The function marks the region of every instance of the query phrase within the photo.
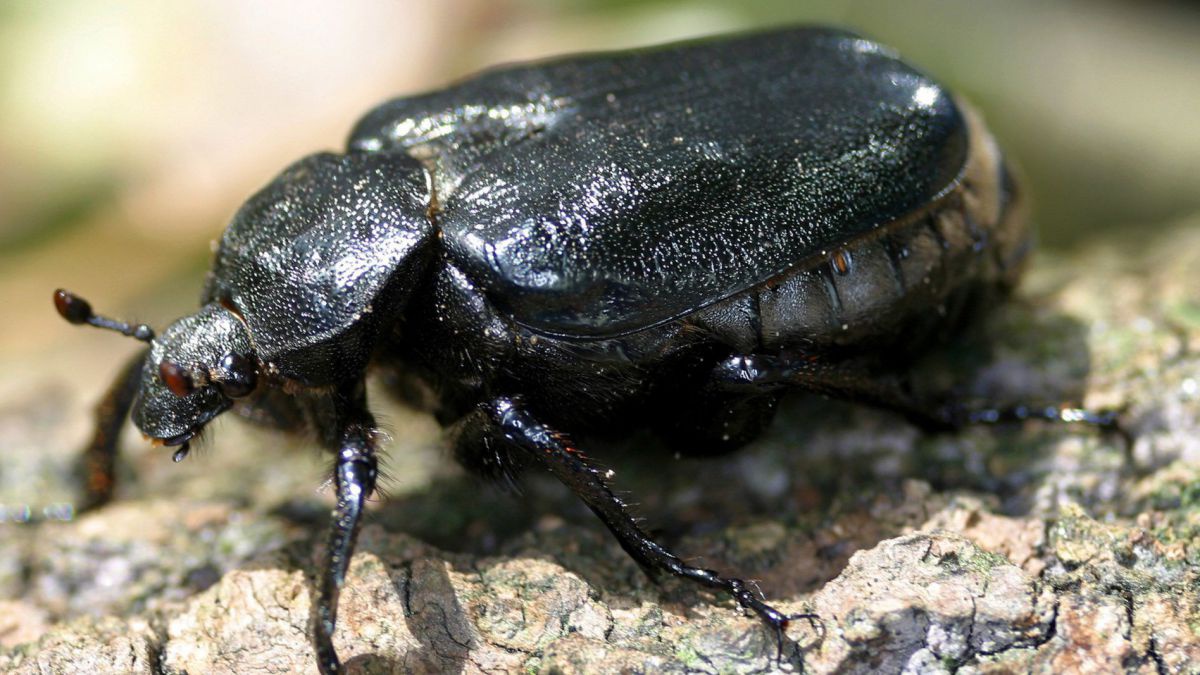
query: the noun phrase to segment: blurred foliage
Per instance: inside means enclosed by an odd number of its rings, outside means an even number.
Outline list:
[[[19,255],[28,249],[51,243],[70,229],[84,225],[98,205],[109,203],[117,191],[117,183],[113,181],[99,181],[90,185],[76,186],[69,190],[58,191],[51,203],[34,205],[26,214],[18,213],[12,217],[6,228],[0,229],[0,256]]]
[[[1047,244],[1060,245],[1121,223],[1166,221],[1200,207],[1200,124],[1186,104],[1200,105],[1200,77],[1180,77],[1200,63],[1200,15],[1187,4],[1052,3],[927,0],[899,3],[882,0],[833,1],[747,0],[737,3],[672,0],[526,0],[495,4],[459,2],[482,18],[483,30],[463,30],[473,23],[466,16],[459,26],[431,27],[445,32],[464,68],[479,68],[488,50],[477,47],[513,31],[527,41],[530,33],[522,24],[552,28],[597,22],[598,46],[624,32],[637,38],[746,29],[756,26],[814,21],[847,25],[887,42],[980,105],[1028,175],[1037,197],[1037,213]],[[63,195],[34,188],[35,204],[0,185],[0,193],[11,206],[0,208],[0,253],[19,253],[7,231],[20,230],[17,242],[47,241],[15,223],[35,223],[38,230],[64,224],[60,213],[87,216],[79,197],[91,194],[100,204],[114,195],[107,189],[94,189],[97,177],[126,167],[102,167],[87,161],[92,149],[75,146],[76,160],[63,160],[61,148],[42,146],[34,153],[0,129],[0,155],[11,168],[0,174],[0,181],[28,191],[27,176],[14,175],[12,164],[31,167],[40,179],[63,183]],[[72,29],[79,36],[112,41],[104,26],[91,33],[79,30],[79,21],[110,21],[112,12],[91,12],[80,2],[46,3],[7,0],[0,7],[0,104],[7,120],[38,113],[12,110],[15,105],[50,105],[35,94],[12,90],[36,81],[20,70],[29,45],[56,40],[55,33]],[[141,32],[172,29],[170,23],[142,17],[120,24],[121,30],[142,41]],[[124,13],[155,15],[147,3],[129,2]],[[91,140],[100,147],[112,142],[103,135],[111,126],[97,126]],[[218,25],[231,6],[218,6],[209,14]],[[128,76],[144,76],[153,70],[136,63]],[[1139,109],[1144,119],[1121,119],[1123,111]],[[101,153],[112,162],[122,160],[123,154]],[[435,71],[423,85],[439,84]],[[145,57],[142,50],[118,58]],[[72,182],[82,170],[83,188]],[[13,145],[26,156],[10,157]],[[189,12],[172,12],[165,16],[187,17]],[[270,35],[264,35],[264,49],[270,49]],[[48,214],[29,213],[44,206]]]
[[[192,263],[241,201],[286,163],[306,152],[338,146],[357,115],[384,98],[438,86],[490,64],[564,52],[625,47],[770,25],[816,22],[844,25],[887,43],[977,105],[1027,178],[1044,247],[1064,247],[1098,235],[1140,241],[1144,230],[1200,210],[1200,12],[1185,3],[1060,2],[959,0],[810,0],[743,0],[736,3],[688,0],[446,0],[437,4],[411,0],[334,7],[320,0],[121,2],[0,0],[0,303],[45,302],[32,290],[74,283],[121,303],[145,302],[148,282],[160,287],[198,285]],[[25,331],[58,328],[37,306]],[[0,350],[15,346],[12,338],[0,338]]]

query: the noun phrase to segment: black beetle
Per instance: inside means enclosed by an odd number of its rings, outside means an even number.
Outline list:
[[[88,506],[111,498],[117,434],[129,411],[140,431],[186,456],[189,441],[216,415],[230,408],[289,427],[309,425],[335,455],[336,505],[312,604],[312,639],[322,672],[341,670],[331,640],[339,595],[366,501],[375,489],[378,437],[364,394],[364,374],[374,365],[399,372],[398,391],[423,391],[440,423],[454,426],[456,456],[471,470],[497,477],[534,464],[552,473],[584,500],[638,563],[725,591],[781,634],[789,621],[738,579],[688,565],[646,535],[586,456],[564,434],[649,425],[686,452],[717,452],[742,445],[764,429],[784,391],[801,389],[891,408],[928,428],[952,428],[970,416],[914,397],[903,373],[908,360],[978,307],[992,304],[1014,285],[1030,247],[1019,195],[995,143],[976,116],[929,78],[878,44],[838,29],[799,28],[498,68],[437,92],[386,102],[357,123],[345,154],[315,154],[295,163],[242,206],[223,235],[198,310],[161,333],[96,316],[84,300],[60,289],[54,298],[67,320],[115,329],[151,345],[125,368],[100,407],[96,435],[84,454]]]

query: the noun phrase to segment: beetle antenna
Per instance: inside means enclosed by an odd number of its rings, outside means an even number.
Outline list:
[[[85,323],[100,328],[112,330],[146,343],[150,343],[155,337],[154,331],[147,325],[143,324],[134,325],[106,317],[94,314],[90,305],[87,301],[76,295],[63,289],[57,289],[54,293],[54,303],[59,314],[70,323],[78,325]]]

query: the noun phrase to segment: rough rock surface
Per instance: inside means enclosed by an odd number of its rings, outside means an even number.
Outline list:
[[[616,471],[615,483],[682,554],[756,580],[782,610],[818,613],[821,622],[794,621],[777,662],[775,638],[726,599],[676,581],[652,584],[565,490],[543,477],[529,476],[522,498],[483,489],[452,467],[428,418],[380,403],[392,434],[387,498],[376,502],[350,571],[335,642],[353,672],[875,672],[1200,672],[1200,223],[1193,220],[1149,243],[1099,245],[1067,259],[1039,258],[1019,297],[919,372],[931,391],[957,381],[968,399],[1077,398],[1094,407],[1118,407],[1129,439],[1079,426],[1027,423],[928,437],[889,414],[824,400],[791,400],[768,436],[739,453],[713,460],[674,460],[646,438],[588,446]],[[121,500],[81,517],[71,512],[70,455],[86,430],[85,404],[57,383],[43,380],[0,402],[4,460],[0,468],[0,672],[313,673],[305,629],[314,546],[323,528],[329,490],[314,491],[325,465],[304,439],[286,439],[236,423],[222,424],[209,452],[175,467],[162,452],[128,440]]]

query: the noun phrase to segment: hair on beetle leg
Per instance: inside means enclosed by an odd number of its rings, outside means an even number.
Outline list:
[[[391,499],[392,494],[389,490],[389,485],[394,485],[397,479],[388,466],[391,461],[391,457],[388,453],[380,451],[376,446],[376,473],[374,489],[373,493],[367,497],[369,502],[384,502]]]
[[[522,468],[510,450],[504,444],[492,442],[489,438],[485,437],[483,443],[486,452],[490,452],[491,463],[490,473],[487,477],[502,490],[515,496],[522,496],[526,493],[524,483],[521,479]]]
[[[318,484],[313,493],[319,496],[329,492],[334,483],[334,478],[330,476]]]

